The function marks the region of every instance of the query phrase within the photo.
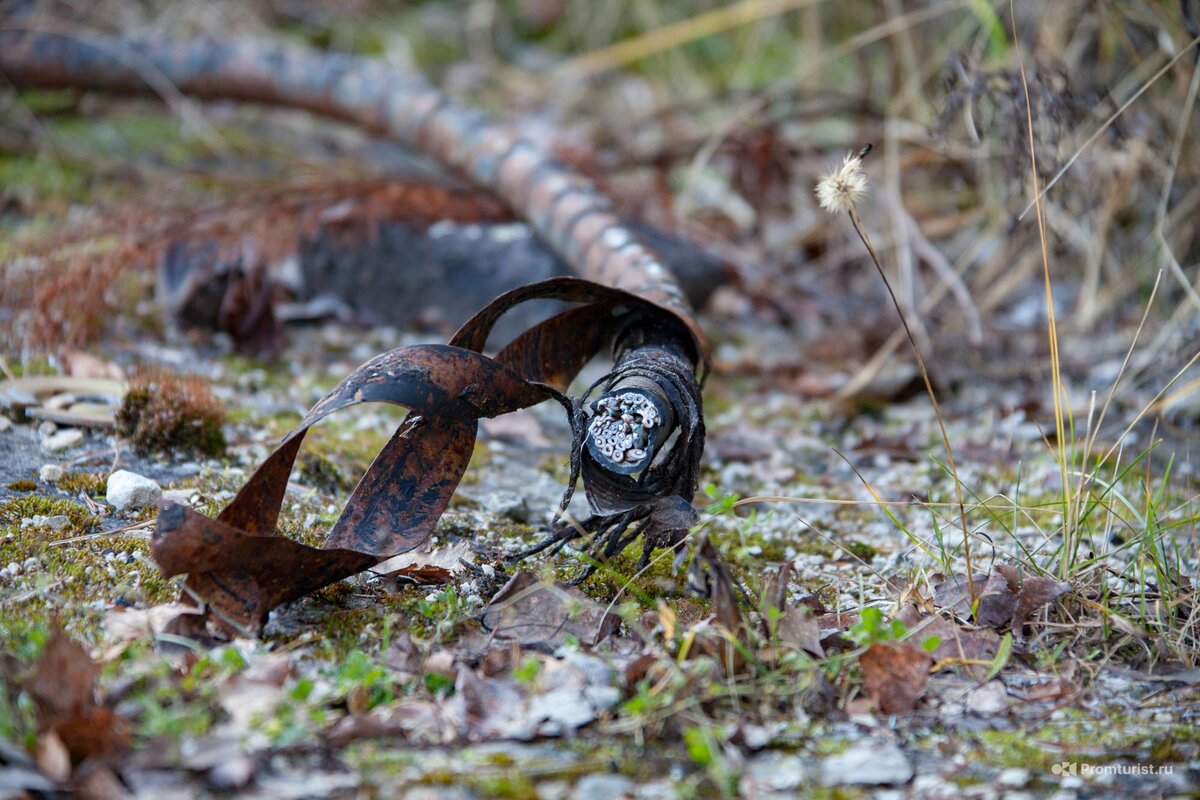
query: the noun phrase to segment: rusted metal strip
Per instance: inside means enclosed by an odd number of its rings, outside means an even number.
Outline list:
[[[152,550],[167,574],[188,573],[190,592],[208,604],[225,627],[242,630],[259,627],[271,608],[417,545],[430,534],[468,464],[478,420],[553,398],[567,406],[576,432],[568,497],[581,473],[595,515],[582,526],[594,536],[588,548],[606,558],[644,534],[646,559],[652,546],[677,544],[695,517],[691,509],[704,437],[698,378],[707,370],[707,344],[678,284],[661,260],[619,221],[605,198],[587,181],[504,126],[489,123],[482,114],[457,107],[422,80],[372,61],[258,44],[120,39],[37,32],[0,32],[0,70],[13,85],[145,92],[145,75],[159,75],[185,93],[302,108],[388,134],[492,190],[522,216],[586,280],[562,278],[528,286],[501,296],[464,325],[446,347],[427,346],[390,351],[363,365],[315,406],[214,521],[169,503],[163,508]],[[328,414],[359,402],[390,402],[412,410],[348,501],[322,549],[308,547],[279,536],[275,527],[287,480],[306,430]],[[531,328],[491,360],[481,355],[490,331],[503,312],[529,299],[553,298],[584,304]],[[597,386],[603,395],[588,406],[560,394],[584,363],[611,341],[617,364]],[[674,424],[680,432],[667,454],[656,453],[670,431],[642,436],[660,422]]]

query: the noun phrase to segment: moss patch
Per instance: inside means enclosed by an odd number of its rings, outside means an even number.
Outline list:
[[[216,456],[224,453],[226,443],[222,427],[224,419],[222,407],[204,380],[198,376],[181,375],[161,370],[145,371],[134,379],[116,415],[117,431],[129,439],[137,450],[144,453],[163,451],[173,452],[184,451]]]
[[[15,641],[31,626],[44,625],[57,614],[69,632],[90,643],[100,636],[99,616],[111,605],[157,604],[174,599],[177,590],[163,578],[149,556],[148,534],[132,532],[102,535],[66,542],[92,533],[101,521],[84,506],[71,500],[36,495],[12,499],[0,505],[0,564],[18,564],[22,569],[0,588],[0,642]],[[66,517],[66,523],[59,528],[21,523],[33,517]]]
[[[105,495],[107,483],[107,476],[102,473],[72,472],[67,474],[57,482],[56,487],[73,495],[83,494],[90,497],[97,497]]]

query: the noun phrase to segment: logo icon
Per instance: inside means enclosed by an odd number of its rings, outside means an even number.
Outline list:
[[[1057,776],[1069,775],[1074,776],[1078,774],[1078,770],[1077,763],[1064,761],[1053,765],[1051,768],[1052,773]]]

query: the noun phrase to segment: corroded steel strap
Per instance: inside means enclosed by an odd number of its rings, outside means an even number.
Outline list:
[[[635,294],[669,311],[685,325],[691,339],[693,365],[707,362],[705,338],[678,283],[661,259],[620,222],[609,202],[590,182],[508,127],[491,121],[483,113],[458,106],[422,78],[374,60],[255,42],[228,43],[204,39],[179,41],[46,32],[0,30],[0,71],[15,87],[78,88],[130,93],[172,90],[203,98],[234,99],[303,109],[379,132],[433,158],[504,199],[581,277]]]

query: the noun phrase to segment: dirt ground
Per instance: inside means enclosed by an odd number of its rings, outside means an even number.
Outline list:
[[[845,3],[662,4],[625,0],[595,6],[548,2],[381,4],[146,4],[0,3],[0,20],[176,34],[236,32],[384,58],[422,70],[458,99],[515,117],[613,195],[621,212],[704,246],[721,277],[698,317],[712,344],[713,368],[704,388],[706,444],[688,540],[639,564],[641,541],[599,563],[575,543],[515,559],[549,535],[570,474],[571,424],[555,402],[482,421],[468,472],[425,545],[276,609],[260,633],[191,625],[182,576],[164,577],[152,554],[157,495],[117,510],[111,475],[121,469],[154,481],[161,496],[215,517],[311,406],[362,362],[393,347],[446,340],[461,315],[506,287],[422,286],[422,307],[387,319],[387,301],[318,307],[313,295],[290,298],[284,344],[272,355],[241,353],[229,335],[185,328],[165,313],[154,285],[169,243],[205,241],[227,226],[278,275],[330,261],[352,239],[355,264],[377,259],[393,218],[348,224],[378,185],[413,181],[407,154],[389,143],[291,111],[0,89],[0,304],[4,377],[192,374],[225,442],[206,454],[189,438],[147,448],[112,429],[38,423],[9,408],[0,430],[0,796],[538,798],[1183,797],[1200,795],[1200,645],[1197,431],[1200,420],[1194,207],[1200,200],[1195,114],[1194,20],[1172,2],[1105,10],[1083,3]],[[369,404],[335,414],[312,429],[288,483],[277,529],[317,547],[362,475],[404,418],[402,409]],[[812,191],[819,178],[868,140],[875,143],[855,213],[896,293],[888,294],[848,214],[822,212]],[[510,219],[500,228],[443,226],[437,235],[527,237]],[[1030,211],[1030,145],[1038,159],[1045,228]],[[567,394],[577,396],[610,367],[603,355],[588,365]],[[307,213],[352,232],[310,236]],[[590,514],[581,490],[565,510],[570,525]],[[294,253],[263,231],[311,237]],[[911,348],[921,351],[938,405],[932,403]]]

